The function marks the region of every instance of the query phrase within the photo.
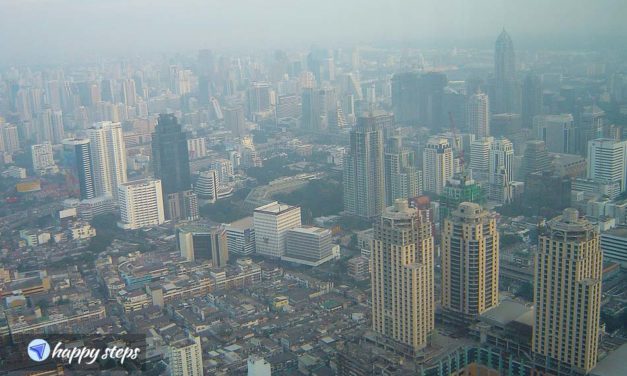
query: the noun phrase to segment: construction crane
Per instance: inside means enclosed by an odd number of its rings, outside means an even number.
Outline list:
[[[448,113],[450,125],[450,129],[453,136],[454,143],[458,144],[456,145],[455,145],[459,152],[458,151],[458,156],[460,164],[460,168],[462,173],[464,172],[464,154],[463,145],[461,141],[458,137],[456,125],[452,112],[449,111]]]

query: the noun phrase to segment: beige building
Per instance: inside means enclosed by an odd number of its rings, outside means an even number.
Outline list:
[[[446,310],[457,314],[461,314],[462,318],[471,319],[498,304],[499,236],[496,226],[496,220],[478,204],[467,202],[462,202],[449,218],[445,219],[442,234],[442,307]]]
[[[410,346],[416,351],[425,347],[434,328],[434,287],[433,283],[434,251],[434,241],[432,236],[430,223],[421,221],[416,210],[408,207],[406,200],[396,200],[395,205],[386,209],[374,226],[374,235],[371,260],[372,304],[373,329],[383,335]]]
[[[563,214],[548,222],[539,238],[538,252],[535,262],[535,319],[532,344],[534,352],[558,360],[587,373],[596,365],[598,344],[601,295],[602,265],[602,252],[600,248],[600,237],[594,226],[584,219],[579,218],[579,212],[574,209],[565,209]]]
[[[174,343],[169,346],[169,358],[170,374],[173,376],[199,376],[203,375],[203,369],[202,350],[199,336],[190,336]]]

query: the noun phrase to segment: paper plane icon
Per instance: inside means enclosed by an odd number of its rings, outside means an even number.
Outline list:
[[[40,344],[39,344],[29,347],[29,351],[35,352],[40,360],[43,358],[43,355],[45,352],[47,344],[46,343],[42,343]]]

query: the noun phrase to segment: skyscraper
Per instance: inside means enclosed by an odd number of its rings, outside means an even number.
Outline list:
[[[177,232],[177,240],[181,256],[189,261],[196,261],[211,260],[214,267],[222,267],[227,265],[229,255],[226,231],[223,226],[214,226],[210,227],[189,225],[180,227]]]
[[[456,315],[460,315],[462,319],[473,319],[482,313],[498,304],[499,240],[499,234],[496,227],[496,220],[478,204],[466,202],[462,202],[449,218],[445,218],[442,234],[442,307],[446,310]]]
[[[575,152],[575,136],[574,119],[571,114],[562,114],[558,115],[538,115],[533,118],[534,128],[534,132],[537,139],[544,141],[548,151],[554,153],[564,153],[571,154]]]
[[[197,207],[189,207],[185,199],[191,189],[191,182],[186,133],[182,131],[181,126],[173,114],[160,114],[155,131],[152,135],[152,149],[154,172],[155,178],[162,180],[163,198],[167,219],[193,218],[197,212]]]
[[[490,123],[489,100],[487,95],[481,92],[477,92],[469,97],[466,107],[466,117],[468,132],[475,135],[477,139],[490,136]]]
[[[490,148],[490,154],[489,163],[490,167],[489,178],[489,199],[503,204],[511,202],[511,191],[510,182],[513,181],[513,168],[514,150],[512,142],[505,138],[499,138],[493,141]]]
[[[626,170],[627,156],[627,141],[619,141],[611,139],[605,139],[601,138],[588,142],[588,156],[587,177],[599,181],[607,181],[620,183],[620,192],[627,190],[627,174]]]
[[[253,82],[247,92],[248,110],[248,115],[249,119],[254,120],[255,114],[269,111],[271,109],[272,99],[271,97],[272,93],[270,84],[266,82]]]
[[[436,136],[429,140],[423,152],[423,183],[424,191],[440,194],[446,183],[453,175],[453,152],[450,144],[445,138]]]
[[[372,246],[372,267],[371,271],[372,293],[372,318],[373,328],[376,332],[412,347],[414,351],[422,350],[427,344],[434,327],[434,282],[433,277],[434,259],[434,240],[431,234],[431,223],[421,220],[416,209],[408,207],[407,200],[398,199],[393,206],[386,208],[379,220],[375,222]]]
[[[578,210],[568,208],[559,216],[548,222],[539,237],[538,252],[535,259],[535,277],[534,288],[535,320],[533,328],[532,348],[534,352],[567,364],[586,374],[596,365],[599,335],[602,274],[602,255],[599,235],[594,225],[579,217]]]
[[[531,128],[533,125],[533,118],[537,115],[543,114],[543,93],[541,80],[535,73],[528,73],[525,77],[522,84],[522,125],[526,128]]]
[[[244,110],[242,106],[237,106],[235,107],[227,107],[222,110],[226,127],[230,130],[234,136],[238,137],[242,137],[247,134],[246,121],[244,114]]]
[[[387,148],[384,157],[385,185],[386,205],[392,205],[396,199],[405,199],[421,195],[422,191],[422,172],[416,169],[414,152],[408,148],[403,148],[401,136],[394,136],[388,140]]]
[[[90,152],[92,160],[93,171],[96,196],[111,195],[117,198],[117,187],[127,181],[126,148],[120,123],[102,122],[95,124],[86,131],[90,141]]]
[[[301,212],[300,207],[283,204],[275,201],[266,205],[256,208],[253,213],[256,244],[256,252],[261,255],[269,256],[275,258],[279,258],[285,254],[286,233],[289,229],[301,227]]]
[[[96,193],[94,183],[93,169],[89,143],[89,139],[67,139],[63,141],[64,149],[64,153],[63,163],[66,170],[66,175],[73,183],[77,183],[79,187],[81,200],[96,198]]]
[[[527,175],[531,173],[547,171],[551,170],[551,160],[545,145],[544,141],[536,140],[526,141],[523,157],[521,178],[525,179]]]
[[[494,96],[491,95],[492,103],[492,111],[495,113],[521,113],[517,101],[519,95],[517,95],[518,84],[516,78],[515,54],[512,40],[508,33],[503,29],[495,43],[495,66],[494,89]]]
[[[347,213],[365,218],[372,218],[378,216],[383,210],[385,199],[385,192],[383,132],[377,118],[372,114],[359,118],[357,126],[350,133],[350,150],[346,155],[343,163],[344,171],[344,208]]]
[[[489,181],[490,163],[490,151],[495,138],[491,137],[485,137],[483,138],[472,141],[470,145],[470,159],[469,168],[471,169],[473,178],[479,181]]]

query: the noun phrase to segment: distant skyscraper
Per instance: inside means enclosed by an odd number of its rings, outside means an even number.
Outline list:
[[[416,125],[419,120],[419,109],[417,105],[419,92],[419,77],[418,73],[412,72],[407,72],[405,73],[398,73],[393,76],[392,81],[392,100],[393,110],[396,118],[399,123],[407,125]]]
[[[599,234],[594,225],[579,217],[579,213],[574,209],[565,209],[563,215],[547,222],[539,237],[538,251],[535,258],[534,304],[535,312],[532,346],[534,352],[567,364],[586,374],[596,366],[599,336],[602,275],[602,255]]]
[[[576,145],[576,152],[585,157],[587,156],[588,148],[588,143],[592,140],[604,137],[604,125],[605,111],[595,105],[585,106],[581,115],[579,123],[576,129],[576,136],[577,140]]]
[[[482,313],[498,304],[499,256],[499,234],[496,227],[496,220],[477,203],[462,202],[452,216],[444,220],[442,236],[442,308],[466,319],[473,319]]]
[[[486,94],[478,92],[469,97],[466,107],[467,111],[466,115],[466,119],[469,133],[473,134],[478,138],[488,137],[490,134],[490,123],[489,100]]]
[[[248,132],[246,125],[246,120],[244,114],[244,109],[240,106],[235,107],[231,107],[225,108],[223,110],[224,119],[226,127],[231,131],[233,135],[237,137],[241,137],[245,136]]]
[[[534,127],[534,131],[537,139],[544,141],[548,151],[554,153],[562,153],[573,154],[575,151],[575,136],[574,119],[571,114],[562,114],[558,115],[538,115],[533,118]]]
[[[535,73],[528,73],[522,83],[522,125],[526,128],[531,128],[533,125],[533,118],[537,115],[543,114],[543,93],[541,80]]]
[[[254,115],[258,113],[268,112],[271,108],[272,100],[271,96],[272,92],[270,84],[266,82],[253,82],[249,88],[247,92],[248,110],[248,115],[249,119],[254,120]]]
[[[393,207],[386,208],[380,219],[375,222],[373,235],[371,260],[372,264],[371,274],[372,294],[372,317],[373,329],[377,332],[409,346],[415,351],[425,348],[434,328],[434,277],[433,273],[434,263],[434,240],[431,233],[431,224],[421,219],[416,209],[408,207],[407,200],[396,200]]]
[[[505,204],[510,202],[512,198],[512,194],[510,184],[513,180],[513,168],[514,150],[512,142],[505,138],[497,138],[491,145],[489,162],[490,166],[489,179],[489,195],[490,199],[499,203]]]
[[[446,183],[453,175],[454,172],[452,147],[446,139],[442,137],[432,137],[428,142],[423,152],[423,183],[424,191],[440,194]]]
[[[124,183],[118,186],[118,200],[120,209],[121,220],[118,225],[122,228],[131,230],[158,225],[165,221],[161,180],[145,179]]]
[[[372,115],[359,117],[357,126],[350,133],[350,150],[346,155],[343,163],[344,173],[344,208],[347,213],[366,218],[372,218],[380,215],[384,207],[385,199],[384,156],[383,132],[377,118]]]
[[[516,80],[516,68],[514,47],[511,37],[504,29],[497,39],[495,45],[495,69],[494,92],[495,95],[491,97],[493,103],[492,110],[495,113],[520,113],[517,103],[517,94],[518,84]]]
[[[82,200],[96,198],[96,193],[94,183],[94,175],[90,150],[89,139],[67,139],[63,141],[64,149],[64,166],[66,169],[66,176],[79,186],[80,192],[80,197]]]
[[[20,141],[18,133],[18,129],[15,125],[7,124],[0,124],[0,146],[2,149],[0,150],[10,154],[20,150]]]
[[[469,157],[470,155],[469,167],[472,172],[473,178],[480,181],[485,181],[489,180],[490,164],[490,150],[495,138],[491,137],[486,137],[484,138],[478,139],[471,142]]]
[[[600,138],[589,142],[588,147],[588,156],[587,177],[600,182],[607,181],[620,183],[620,192],[627,190],[627,174],[626,170],[627,158],[627,141],[619,141],[611,139],[606,139]]]
[[[86,130],[90,141],[90,150],[92,161],[96,196],[111,195],[117,198],[117,187],[121,184],[127,182],[127,174],[126,151],[124,139],[120,123],[101,122]]]
[[[433,129],[437,129],[443,126],[444,119],[443,112],[444,89],[448,82],[448,80],[445,74],[432,72],[422,75],[416,72],[396,73],[392,78],[392,105],[397,122],[404,124],[418,126],[424,126]]]
[[[527,142],[526,141],[525,151],[523,155],[522,168],[522,173],[521,175],[523,179],[530,173],[547,171],[551,171],[551,159],[546,148],[544,141],[536,140],[532,140]]]
[[[187,206],[193,202],[185,200],[191,189],[191,182],[186,133],[182,131],[181,126],[173,114],[161,114],[152,137],[152,149],[154,172],[155,177],[161,180],[163,188],[164,204],[166,208],[166,215],[167,219],[193,218],[197,212],[197,208]]]
[[[415,156],[413,151],[402,146],[402,138],[399,136],[394,136],[388,140],[387,148],[384,157],[386,206],[392,205],[396,199],[405,199],[418,196],[422,194],[422,173],[415,167]]]

